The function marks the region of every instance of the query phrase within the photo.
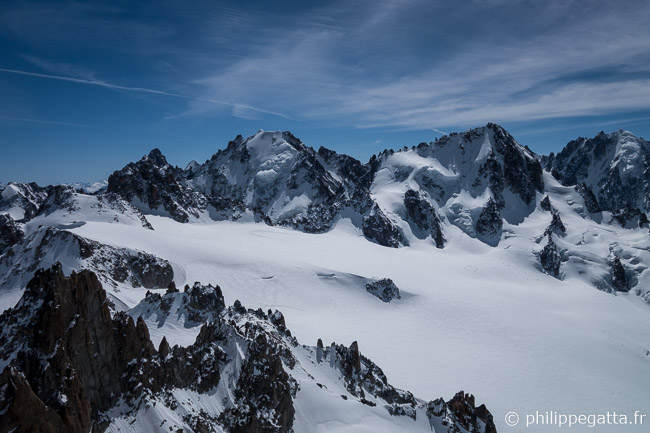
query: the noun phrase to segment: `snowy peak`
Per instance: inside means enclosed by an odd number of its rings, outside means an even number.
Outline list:
[[[579,138],[568,143],[560,153],[549,155],[544,167],[566,186],[583,184],[594,193],[602,209],[614,211],[629,206],[645,210],[650,210],[650,143],[627,131],[619,130],[609,134],[602,132],[592,138]]]
[[[475,237],[491,245],[498,244],[502,232],[502,217],[512,223],[518,224],[535,209],[536,196],[544,190],[543,171],[541,165],[530,150],[521,145],[503,128],[494,123],[487,126],[445,136],[431,143],[422,143],[416,147],[396,152],[389,151],[380,155],[371,190],[373,197],[387,218],[406,232],[404,237],[409,238],[409,230],[414,237],[419,237],[417,228],[422,229],[420,211],[416,212],[411,202],[413,197],[419,196],[419,209],[430,208],[429,214],[442,213],[450,223],[458,227],[470,236]],[[430,233],[439,247],[444,236],[437,228],[435,233]],[[402,225],[399,220],[407,222],[410,227]]]
[[[243,214],[252,214],[255,219],[274,224],[285,225],[313,232],[325,231],[330,228],[338,210],[348,198],[345,180],[346,176],[340,173],[337,166],[330,166],[311,148],[306,146],[288,131],[282,132],[260,131],[254,135],[245,139],[239,136],[229,143],[226,149],[217,152],[191,176],[191,185],[208,198],[218,214],[228,218],[239,218]]]
[[[268,155],[269,154],[276,154],[284,152],[290,149],[297,151],[306,151],[307,149],[305,145],[288,131],[268,131],[260,130],[255,134],[244,141],[244,143],[249,150]]]
[[[544,187],[541,166],[531,151],[518,143],[503,127],[490,123],[484,127],[472,129],[462,133],[455,133],[442,137],[430,145],[427,153],[460,179],[462,187],[469,191],[483,192],[481,188],[490,187],[492,193],[499,204],[503,204],[500,196],[503,192],[504,187],[515,193],[528,205],[534,198],[536,191],[541,192]]]

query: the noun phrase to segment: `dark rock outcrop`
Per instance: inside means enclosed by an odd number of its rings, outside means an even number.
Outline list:
[[[24,236],[24,232],[18,223],[16,223],[10,215],[4,214],[0,214],[0,255],[4,253],[7,249],[23,240]]]
[[[410,189],[406,191],[404,198],[404,204],[406,211],[406,215],[408,220],[413,222],[418,229],[424,232],[432,238],[438,248],[443,248],[445,241],[442,231],[440,219],[437,214],[434,208],[428,200],[415,190]]]
[[[502,231],[503,223],[499,207],[495,200],[490,198],[481,212],[476,222],[476,231],[478,234],[487,238],[494,238],[500,236]]]
[[[552,212],[552,220],[548,227],[545,229],[544,236],[548,236],[554,234],[561,236],[566,236],[566,229],[560,217],[559,212]]]
[[[395,299],[401,299],[399,288],[395,284],[390,278],[384,278],[379,280],[371,282],[366,284],[366,290],[370,293],[378,298],[384,302],[390,302]]]
[[[535,198],[537,192],[542,192],[544,188],[543,175],[543,170],[540,163],[530,150],[519,145],[513,137],[502,127],[492,123],[488,123],[486,127],[492,130],[495,142],[495,151],[503,156],[503,171],[505,180],[505,184],[510,190],[519,195],[522,200],[526,203],[531,203]]]
[[[386,402],[388,412],[397,415],[406,415],[414,418],[418,402],[410,392],[398,389],[389,384],[385,375],[379,367],[359,352],[358,342],[354,341],[349,347],[334,344],[322,350],[322,362],[327,363],[342,373],[347,391],[362,402],[368,402],[370,397],[379,398]]]
[[[630,290],[630,282],[625,268],[621,261],[619,256],[615,256],[611,263],[611,268],[610,272],[612,281],[612,286],[616,291],[627,292]]]
[[[549,196],[547,195],[541,200],[540,205],[541,209],[545,211],[551,211],[552,207]]]
[[[612,213],[613,221],[618,222],[621,226],[625,228],[629,228],[648,227],[649,223],[647,215],[639,209],[628,205],[616,210]]]
[[[368,215],[363,218],[362,230],[364,235],[369,239],[374,241],[383,246],[396,248],[402,245],[408,246],[408,242],[404,236],[402,230],[393,223],[384,213],[379,207],[375,205]]]
[[[545,271],[549,274],[559,279],[561,275],[561,270],[562,258],[557,246],[552,239],[552,235],[548,234],[548,242],[542,250],[539,255],[540,262],[543,269]]]
[[[592,190],[583,182],[578,184],[574,187],[583,199],[586,208],[589,213],[601,213],[601,208]]]
[[[484,405],[476,407],[474,396],[460,391],[450,400],[446,402],[441,398],[428,403],[427,412],[430,422],[435,429],[435,425],[450,426],[458,426],[450,431],[477,433],[495,433],[497,432],[492,415]]]
[[[97,277],[88,270],[65,277],[58,263],[50,269],[37,271],[17,305],[0,315],[0,361],[6,365],[0,376],[0,423],[6,431],[81,432],[103,432],[116,418],[145,422],[156,410],[165,415],[165,430],[175,431],[271,433],[292,432],[296,412],[294,402],[299,386],[292,374],[298,363],[293,351],[298,350],[310,358],[316,350],[315,368],[334,368],[346,391],[359,402],[371,407],[383,406],[392,416],[407,416],[415,420],[418,409],[427,409],[411,393],[392,387],[379,367],[361,354],[356,341],[348,347],[333,344],[326,349],[320,340],[316,348],[300,346],[290,333],[280,312],[266,314],[261,310],[246,310],[241,304],[225,309],[218,288],[196,284],[185,292],[171,291],[162,296],[150,294],[132,311],[111,314],[109,303]],[[165,337],[155,350],[147,325],[142,315],[134,318],[134,312],[179,301],[195,311],[202,307],[207,322],[202,326],[194,343],[186,347],[170,346]],[[439,399],[445,412],[457,418],[447,418],[444,431],[451,433],[467,427],[476,417],[484,422],[487,428],[470,431],[491,433],[491,414],[483,407],[474,408],[473,401],[462,407],[456,397],[447,403]],[[203,403],[196,405],[188,398],[176,396],[175,390],[190,391],[209,401],[218,387],[224,392],[216,410],[207,410]]]
[[[200,211],[207,209],[207,201],[205,197],[190,187],[185,186],[183,182],[183,170],[170,165],[159,149],[153,149],[150,153],[137,162],[131,163],[110,175],[106,192],[118,194],[143,211],[149,212],[154,211],[168,213],[170,217],[179,222],[189,222],[190,217],[198,217]]]
[[[235,410],[222,412],[221,417],[197,416],[187,422],[194,428],[209,421],[216,421],[229,431],[272,432],[289,432],[293,422],[292,396],[297,390],[282,366],[282,360],[289,363],[291,356],[282,346],[269,344],[263,326],[251,324],[243,331],[231,326],[227,319],[203,326],[195,343],[187,348],[169,348],[166,341],[160,345],[162,354],[155,350],[145,323],[140,317],[135,321],[125,313],[110,314],[106,294],[96,276],[87,270],[64,277],[60,264],[51,269],[37,272],[28,285],[18,305],[0,315],[2,360],[9,363],[0,377],[0,382],[11,382],[11,390],[2,394],[0,422],[10,430],[38,424],[41,431],[60,431],[77,432],[102,431],[108,421],[102,414],[120,402],[136,409],[142,397],[154,398],[165,394],[165,390],[176,387],[205,392],[217,386],[220,380],[220,365],[232,361],[221,346],[236,338],[247,339],[247,354],[234,391],[238,402]],[[22,402],[30,402],[29,410],[25,412]]]
[[[92,428],[99,413],[108,409],[116,403],[118,397],[129,390],[129,363],[132,359],[152,355],[153,347],[146,339],[147,335],[139,335],[133,320],[120,317],[112,320],[105,292],[96,276],[87,271],[65,277],[59,264],[46,271],[38,271],[28,285],[21,300],[15,308],[8,310],[0,316],[3,331],[0,337],[0,345],[3,349],[2,360],[11,362],[11,367],[6,367],[3,375],[17,375],[10,370],[17,369],[30,386],[22,386],[10,401],[0,402],[1,407],[11,407],[22,399],[37,399],[36,407],[46,406],[52,427],[63,424],[68,432],[88,432]],[[8,419],[2,414],[2,424],[11,429],[29,424],[30,413]]]

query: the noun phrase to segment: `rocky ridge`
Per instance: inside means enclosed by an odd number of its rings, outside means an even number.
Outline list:
[[[42,227],[27,237],[24,241],[13,246],[0,258],[0,287],[18,289],[24,287],[37,269],[51,266],[54,262],[60,262],[66,271],[88,269],[94,271],[103,284],[114,289],[124,284],[131,287],[156,288],[166,288],[173,280],[173,269],[169,262],[146,252],[109,246],[54,227]]]
[[[218,289],[194,285],[181,295],[189,305],[202,299],[203,313],[213,318],[202,326],[194,343],[186,347],[170,346],[164,337],[156,349],[149,336],[149,329],[141,317],[134,319],[125,312],[112,314],[106,294],[95,274],[85,270],[66,277],[58,264],[49,269],[37,271],[17,305],[0,315],[0,344],[4,349],[0,357],[0,423],[10,431],[115,431],[133,422],[149,430],[159,428],[208,432],[293,432],[297,401],[303,388],[313,387],[330,396],[324,385],[315,383],[313,374],[322,369],[334,369],[342,385],[342,398],[352,404],[357,401],[373,410],[385,410],[396,418],[426,416],[432,426],[449,433],[462,431],[488,433],[496,431],[490,414],[484,406],[476,407],[472,397],[461,392],[449,401],[438,399],[427,403],[417,399],[410,393],[392,387],[379,367],[361,355],[356,341],[349,347],[333,344],[325,349],[320,341],[316,347],[300,346],[287,329],[281,314],[246,309],[238,302],[227,309]],[[171,288],[161,299],[150,299],[142,302],[163,303],[180,293]]]

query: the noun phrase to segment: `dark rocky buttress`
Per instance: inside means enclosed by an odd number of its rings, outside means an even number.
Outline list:
[[[9,431],[28,432],[33,430],[79,432],[102,431],[110,420],[102,414],[119,403],[136,409],[145,397],[164,397],[167,390],[177,387],[206,392],[218,385],[221,379],[219,367],[232,361],[221,348],[234,338],[244,338],[249,340],[245,365],[233,390],[243,411],[226,411],[218,417],[196,415],[186,421],[196,430],[214,421],[229,431],[268,432],[289,432],[293,422],[292,394],[295,388],[282,366],[281,348],[266,339],[264,330],[254,324],[242,330],[234,328],[226,318],[203,326],[194,344],[185,348],[171,347],[163,340],[157,352],[150,339],[148,329],[141,317],[135,320],[124,313],[117,313],[111,318],[109,303],[97,277],[91,271],[84,271],[65,277],[59,264],[50,269],[38,271],[28,285],[22,298],[15,308],[7,310],[0,316],[2,361],[9,364],[0,375],[0,388],[5,390],[0,397],[0,423]],[[222,297],[215,305],[222,309]],[[262,370],[268,374],[262,375],[253,372]]]

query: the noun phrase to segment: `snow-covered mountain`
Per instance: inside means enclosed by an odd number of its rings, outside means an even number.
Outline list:
[[[635,208],[647,212],[650,208],[650,143],[623,129],[609,134],[602,132],[592,138],[579,138],[568,143],[564,149],[556,155],[551,153],[546,161],[546,168],[565,185],[583,185],[594,194],[601,209],[616,212],[628,207]]]
[[[193,161],[184,168],[172,166],[158,149],[110,175],[105,189],[92,193],[69,186],[10,183],[0,189],[0,308],[7,309],[18,303],[35,271],[55,265],[72,279],[52,277],[68,286],[87,270],[104,288],[112,323],[97,324],[147,337],[116,341],[113,351],[124,345],[147,353],[132,365],[119,359],[110,374],[125,374],[130,385],[142,384],[134,394],[117,388],[100,413],[87,412],[83,421],[111,431],[150,431],[166,421],[170,427],[200,430],[206,425],[226,431],[277,431],[316,431],[319,425],[327,431],[488,431],[487,412],[458,389],[468,389],[490,408],[500,429],[507,411],[533,411],[552,401],[575,412],[613,407],[634,412],[647,401],[650,387],[650,343],[646,331],[650,325],[650,238],[648,234],[648,143],[624,131],[570,142],[558,155],[537,156],[498,125],[491,124],[397,151],[385,150],[365,163],[324,148],[313,150],[288,132],[259,132],[248,138],[238,137],[202,164]],[[264,350],[263,364],[287,389],[263,398],[250,392],[255,374],[238,383],[248,362],[257,362],[251,347]],[[66,402],[34,389],[35,376],[22,365],[2,374],[37,396],[57,417],[74,408]],[[40,292],[31,289],[32,306],[9,314],[8,323],[30,323]],[[218,367],[205,369],[194,360],[215,357]],[[352,383],[346,358],[360,359]],[[162,371],[145,378],[134,365],[145,370],[154,365]],[[337,341],[345,344],[301,346],[300,342]],[[439,395],[446,398],[428,403],[412,396]],[[386,373],[358,353],[360,346]],[[13,339],[12,348],[32,344]],[[411,393],[390,386],[384,376]],[[14,338],[8,330],[2,344]]]
[[[425,227],[414,213],[409,204],[410,197],[418,197],[425,207],[432,208],[430,212],[437,219],[439,213],[450,223],[458,227],[471,237],[476,237],[492,246],[498,243],[502,232],[502,218],[513,224],[518,224],[535,209],[535,197],[544,190],[542,167],[531,151],[517,143],[511,135],[498,125],[490,124],[484,127],[445,136],[432,143],[422,143],[415,148],[381,154],[371,188],[372,195],[377,205],[396,224],[409,240]],[[436,242],[440,247],[443,242]]]
[[[409,245],[411,238],[431,238],[439,248],[444,246],[444,234],[437,208],[444,207],[443,215],[470,235],[492,244],[498,243],[501,232],[501,216],[514,223],[520,222],[533,210],[536,193],[543,191],[542,167],[531,151],[520,145],[501,126],[490,124],[461,134],[453,134],[431,143],[397,152],[386,151],[364,164],[350,157],[322,148],[316,152],[288,132],[260,132],[246,139],[239,136],[202,165],[193,162],[184,170],[171,166],[157,149],[139,161],[128,165],[110,176],[107,191],[120,194],[145,213],[168,215],[181,223],[209,219],[251,219],[313,232],[328,231],[340,218],[351,218],[367,238],[386,246]]]
[[[239,136],[202,165],[193,162],[184,170],[171,166],[157,148],[137,162],[130,164],[109,176],[107,191],[123,195],[145,213],[165,214],[180,222],[198,221],[208,219],[253,219],[279,225],[286,225],[309,232],[321,232],[330,229],[334,220],[343,209],[352,209],[361,215],[369,209],[368,190],[369,168],[349,157],[342,157],[325,149],[318,153],[303,144],[289,132],[260,132],[246,139]]]

